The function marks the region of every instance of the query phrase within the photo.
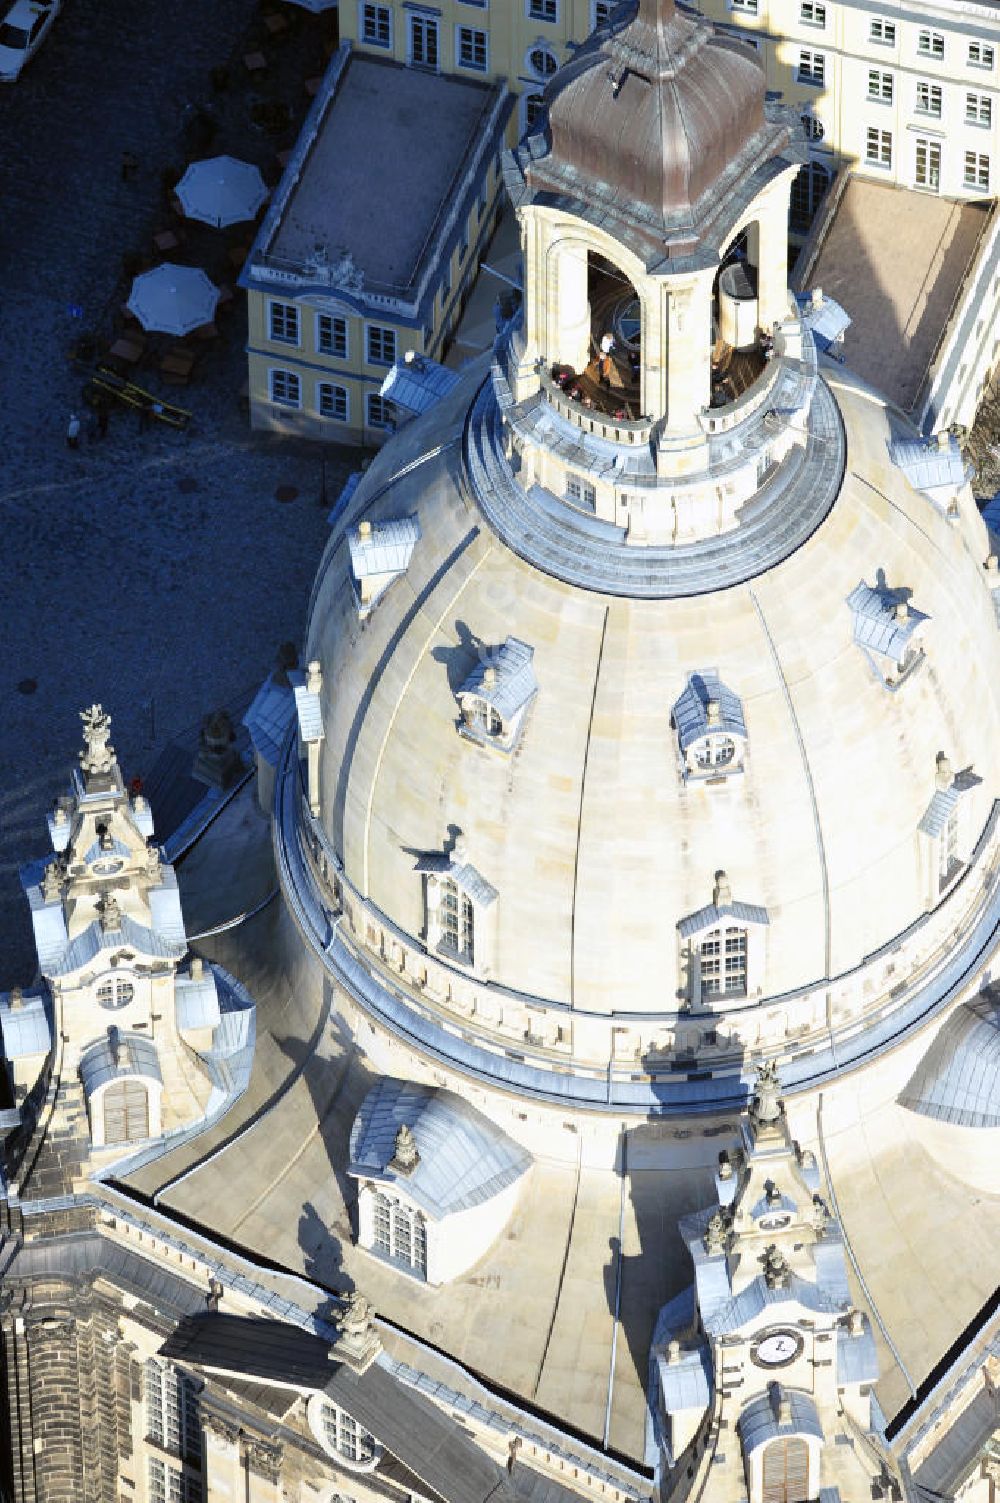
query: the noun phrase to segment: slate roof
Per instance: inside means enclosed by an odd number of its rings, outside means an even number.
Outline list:
[[[707,707],[712,700],[719,705],[719,721],[710,729],[746,739],[746,730],[742,702],[738,696],[722,682],[716,669],[707,669],[690,674],[684,689],[673,705],[672,715],[678,734],[680,748],[683,753],[691,743],[707,733],[709,729]]]
[[[807,1395],[790,1389],[782,1389],[782,1397],[790,1401],[791,1423],[779,1423],[770,1395],[763,1395],[751,1401],[743,1410],[737,1422],[745,1455],[775,1437],[803,1434],[823,1440],[823,1431],[815,1404]]]
[[[828,1313],[842,1313],[843,1300],[831,1297],[811,1282],[792,1275],[786,1288],[770,1288],[762,1276],[758,1276],[737,1295],[710,1313],[702,1306],[703,1323],[706,1331],[713,1337],[740,1330],[751,1322],[770,1305],[797,1304],[817,1312]]]
[[[836,300],[824,294],[823,298],[818,307],[813,305],[811,291],[796,295],[802,320],[810,330],[821,349],[826,350],[841,336],[852,323],[851,317]]]
[[[175,982],[176,1018],[178,1028],[185,1030],[217,1026],[220,1020],[220,1004],[215,978],[211,970],[206,966],[199,981],[188,975],[178,975]]]
[[[109,1081],[121,1076],[139,1075],[163,1083],[154,1041],[122,1030],[118,1035],[119,1045],[118,1059],[116,1063],[110,1038],[106,1036],[88,1048],[80,1057],[80,1072],[85,1094],[88,1100],[96,1090]]]
[[[878,584],[873,587],[861,580],[845,601],[854,613],[854,641],[859,645],[898,662],[902,660],[915,632],[930,617],[907,602],[907,591]],[[907,614],[903,619],[896,616],[896,606],[907,603]]]
[[[1000,1419],[996,1398],[984,1386],[972,1401],[945,1430],[940,1440],[913,1473],[913,1479],[919,1489],[935,1499],[951,1498],[972,1467],[980,1451],[996,1430]]]
[[[514,1503],[518,1499],[536,1503],[561,1503],[575,1495],[519,1465],[509,1474],[487,1456],[456,1421],[393,1374],[378,1360],[361,1375],[336,1360],[336,1348],[322,1338],[278,1321],[208,1312],[182,1320],[160,1349],[161,1355],[187,1366],[198,1366],[321,1391],[333,1402],[342,1407],[389,1452],[405,1464],[423,1484],[449,1503]]]
[[[956,774],[950,787],[936,790],[918,826],[920,831],[935,839],[944,829],[950,814],[958,802],[961,795],[982,782],[981,778],[968,768]]]
[[[296,684],[293,691],[301,738],[306,743],[318,742],[324,739],[324,732],[319,694],[308,690],[304,684]]]
[[[355,1176],[397,1180],[406,1194],[436,1219],[482,1204],[515,1183],[530,1168],[531,1156],[488,1119],[454,1093],[391,1077],[382,1077],[364,1099],[351,1131],[349,1172]],[[398,1175],[388,1167],[394,1155],[396,1132],[405,1123],[412,1131],[421,1159],[409,1175]]]
[[[449,854],[429,853],[419,857],[414,869],[419,873],[434,873],[446,876],[455,882],[457,887],[482,907],[489,907],[498,897],[498,891],[468,862],[455,862]]]
[[[143,1299],[161,1311],[174,1317],[205,1309],[205,1285],[194,1285],[159,1262],[148,1259],[99,1233],[84,1232],[29,1241],[19,1248],[4,1274],[7,1281],[53,1278],[71,1278],[82,1275],[98,1276]]]
[[[128,948],[145,957],[178,959],[183,956],[186,945],[163,938],[151,928],[141,925],[127,915],[123,915],[120,928],[106,931],[97,918],[66,947],[58,958],[54,956],[45,968],[47,973],[53,975],[68,974],[84,967],[104,951]]]
[[[479,661],[460,687],[459,695],[473,694],[493,707],[505,721],[510,721],[537,693],[538,685],[533,666],[534,648],[517,638],[508,636],[502,646],[485,661]],[[492,687],[485,682],[487,668],[493,668],[495,676]]]
[[[939,446],[936,440],[900,439],[889,442],[890,460],[902,470],[910,484],[917,490],[927,491],[940,487],[958,488],[965,482],[968,472],[958,439],[953,435],[948,435],[946,445]]]
[[[712,928],[721,923],[732,920],[748,924],[769,925],[769,917],[767,909],[761,906],[738,902],[720,906],[710,904],[679,921],[677,928],[682,938],[687,938]]]
[[[458,373],[425,356],[396,362],[381,385],[381,397],[390,399],[399,407],[414,414],[426,412],[451,390],[460,378]]]
[[[955,1125],[976,1128],[1000,1127],[1000,1006],[988,997],[980,996],[956,1009],[941,1029],[898,1098],[901,1105],[918,1114]]]
[[[20,1008],[12,1009],[10,995],[6,993],[0,993],[0,1035],[2,1039],[4,1056],[9,1060],[40,1054],[48,1054],[52,1041],[48,999],[41,995],[23,995]]]
[[[415,514],[392,520],[373,523],[370,534],[366,537],[361,535],[357,528],[351,529],[348,539],[352,570],[357,581],[372,575],[402,573],[408,566],[414,549],[421,536],[419,521]]]
[[[295,703],[289,686],[275,683],[272,675],[263,683],[242,718],[242,723],[247,729],[255,752],[272,767],[276,767],[283,742],[295,711]]]
[[[860,1383],[875,1383],[879,1375],[878,1357],[870,1324],[866,1320],[863,1333],[853,1337],[845,1325],[837,1328],[837,1382],[839,1386]]]

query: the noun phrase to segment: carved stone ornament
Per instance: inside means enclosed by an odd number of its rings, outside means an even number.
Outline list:
[[[57,860],[49,863],[45,868],[42,883],[42,896],[45,903],[52,903],[60,900],[62,893],[63,879],[66,872],[62,864]]]
[[[410,1175],[420,1162],[420,1156],[413,1133],[409,1126],[404,1123],[399,1128],[395,1136],[394,1155],[389,1167],[403,1175]]]
[[[750,1114],[753,1121],[759,1125],[773,1124],[780,1119],[782,1109],[781,1104],[780,1085],[776,1063],[772,1060],[766,1060],[759,1065]]]
[[[705,1249],[711,1257],[725,1252],[727,1241],[727,1227],[725,1219],[720,1211],[716,1211],[711,1218],[708,1223],[704,1240]]]
[[[97,904],[102,930],[107,931],[119,930],[122,926],[122,912],[117,899],[112,892],[106,892]]]
[[[111,771],[114,760],[114,750],[109,744],[111,719],[100,704],[94,704],[80,713],[83,729],[85,748],[79,755],[82,769],[87,774],[104,774]]]
[[[283,1455],[283,1444],[244,1435],[242,1439],[242,1448],[244,1460],[249,1467],[270,1482],[275,1483],[279,1482]]]
[[[337,1329],[343,1334],[351,1336],[366,1335],[373,1327],[373,1308],[371,1304],[360,1291],[354,1290],[347,1297],[345,1307],[336,1318]]]
[[[775,1244],[770,1244],[765,1252],[762,1259],[764,1267],[764,1277],[768,1288],[774,1289],[787,1287],[791,1276],[791,1271],[784,1256]]]
[[[346,1298],[344,1307],[336,1319],[338,1338],[329,1354],[331,1360],[344,1362],[356,1372],[365,1372],[377,1356],[383,1347],[374,1327],[374,1313],[371,1304],[358,1290],[354,1290]]]
[[[235,1445],[239,1440],[243,1432],[238,1424],[226,1417],[200,1405],[199,1410],[199,1416],[205,1429],[220,1441],[226,1444]]]

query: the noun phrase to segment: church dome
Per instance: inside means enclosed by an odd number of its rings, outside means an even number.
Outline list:
[[[735,1011],[755,1027],[774,1000],[789,1031],[823,1028],[848,994],[866,1008],[892,996],[918,952],[926,958],[982,898],[975,868],[993,842],[991,812],[1000,784],[1000,636],[984,571],[988,541],[969,495],[953,517],[912,487],[887,453],[894,421],[883,403],[841,371],[834,392],[845,439],[843,476],[830,509],[800,546],[719,589],[678,585],[679,564],[666,565],[659,599],[595,589],[528,560],[492,529],[477,498],[474,427],[463,432],[481,368],[426,416],[407,426],[369,470],[331,538],[313,594],[307,652],[323,664],[322,822],[327,843],[342,871],[353,933],[412,978],[427,951],[426,875],[453,870],[495,927],[487,973],[452,965],[453,988],[561,1010],[568,1019],[614,1015],[648,1048],[642,1019],[675,1015],[685,1006],[686,946],[708,924],[747,929],[759,963]],[[497,704],[504,674],[498,650],[513,641],[529,651],[517,658],[523,704],[514,689],[502,715],[524,715],[509,746],[463,723],[463,696],[483,696],[484,664],[495,664]],[[359,606],[356,547],[361,519],[392,548],[403,520],[412,543],[384,561],[393,578],[367,614]],[[951,869],[938,868],[943,817],[960,801],[963,823]],[[700,763],[690,749],[713,723],[726,745],[717,762]]]
[[[765,75],[755,53],[737,40],[716,31],[703,18],[679,14],[671,0],[641,0],[631,20],[599,31],[554,78],[547,91],[549,147],[530,164],[528,185],[537,191],[548,186],[582,199],[613,199],[624,212],[662,234],[695,221],[707,194],[738,171],[742,176],[789,139],[789,131],[765,119]]]

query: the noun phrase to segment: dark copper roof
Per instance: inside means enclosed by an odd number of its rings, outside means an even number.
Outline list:
[[[598,32],[554,78],[547,91],[549,148],[544,154],[532,149],[525,177],[529,191],[549,190],[614,207],[654,231],[694,225],[698,206],[737,165],[750,169],[788,144],[789,130],[765,117],[765,76],[754,52],[745,44],[719,33],[707,21],[678,12],[672,0],[639,0],[631,18]]]

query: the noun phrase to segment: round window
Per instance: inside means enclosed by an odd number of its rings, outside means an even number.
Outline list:
[[[328,1400],[321,1394],[315,1394],[309,1403],[307,1414],[313,1434],[327,1452],[349,1468],[358,1471],[371,1471],[377,1465],[381,1450],[374,1436],[360,1425],[346,1410]]]
[[[97,991],[97,999],[100,1006],[109,1010],[117,1010],[127,1006],[134,998],[134,987],[131,982],[116,978],[111,978],[99,984]]]
[[[557,70],[558,64],[555,55],[548,47],[534,47],[529,54],[529,62],[531,69],[536,76],[543,78],[550,78]]]
[[[824,137],[825,133],[825,128],[822,121],[811,115],[806,114],[801,117],[801,122],[805,130],[808,139],[813,142],[821,141]]]

